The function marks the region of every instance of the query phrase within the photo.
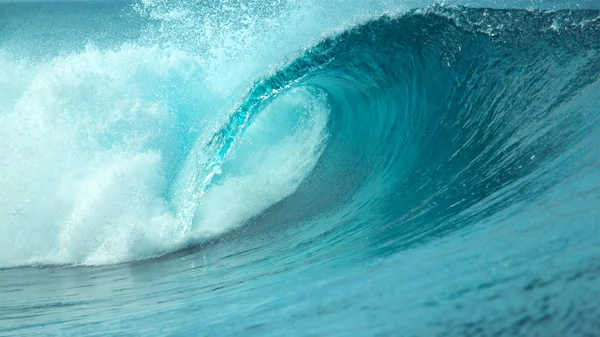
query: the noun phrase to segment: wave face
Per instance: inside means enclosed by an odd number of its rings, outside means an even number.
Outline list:
[[[144,1],[136,4],[118,3],[5,4],[0,29],[0,265],[3,277],[32,280],[28,285],[0,282],[7,314],[0,332],[93,334],[92,321],[108,333],[303,334],[331,335],[354,331],[362,334],[469,335],[593,334],[599,332],[597,307],[600,252],[600,49],[600,13],[597,9],[556,11],[433,6],[407,10],[407,5],[360,2],[340,10],[338,5],[250,2],[193,4]],[[130,300],[147,308],[114,316],[106,307],[121,308]],[[37,34],[45,29],[56,32],[51,39]],[[87,28],[75,31],[65,28],[75,23]],[[18,291],[26,289],[31,298],[21,299]],[[95,291],[73,291],[73,284]],[[178,326],[165,323],[175,314]],[[26,12],[32,21],[21,27]],[[111,298],[119,288],[123,298]],[[35,323],[23,324],[25,315]]]

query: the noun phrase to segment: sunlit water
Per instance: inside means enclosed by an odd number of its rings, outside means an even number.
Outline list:
[[[210,1],[206,2],[145,0],[138,2],[0,2],[0,335],[218,335],[551,336],[594,336],[600,334],[600,4],[593,2],[457,2],[441,4],[399,1]]]

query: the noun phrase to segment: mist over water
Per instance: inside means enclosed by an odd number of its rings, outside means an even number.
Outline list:
[[[600,330],[597,305],[600,249],[600,81],[600,12],[596,3],[433,3],[392,1],[211,1],[205,2],[144,0],[136,2],[60,2],[0,3],[0,335],[216,335],[532,335],[596,335]]]

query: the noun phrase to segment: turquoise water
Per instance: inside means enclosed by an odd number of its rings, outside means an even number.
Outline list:
[[[594,336],[600,334],[600,145],[600,10],[598,3],[513,2],[443,3],[392,1],[255,1],[11,2],[0,5],[0,336],[53,335],[203,335],[552,336]]]

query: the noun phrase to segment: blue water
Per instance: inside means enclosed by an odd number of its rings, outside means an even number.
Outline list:
[[[515,2],[339,1],[144,1],[0,2],[0,336],[188,335],[193,336],[600,336],[600,4],[596,1],[568,2],[519,1]]]

